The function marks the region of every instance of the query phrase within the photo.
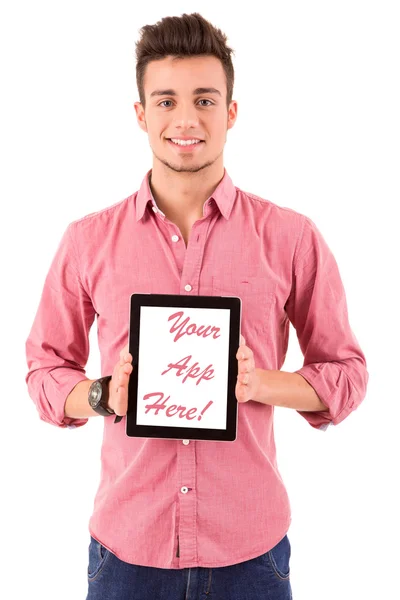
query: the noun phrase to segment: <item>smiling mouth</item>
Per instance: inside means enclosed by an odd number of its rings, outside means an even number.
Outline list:
[[[169,138],[166,138],[169,144],[177,148],[184,151],[191,151],[195,149],[197,147],[202,145],[200,144],[204,143],[203,139],[196,143],[188,145],[184,145],[175,143]]]

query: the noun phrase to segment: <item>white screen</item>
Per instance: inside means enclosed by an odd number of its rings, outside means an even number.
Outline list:
[[[137,424],[163,426],[226,429],[228,362],[230,322],[230,311],[226,309],[158,307],[141,307],[139,354]]]

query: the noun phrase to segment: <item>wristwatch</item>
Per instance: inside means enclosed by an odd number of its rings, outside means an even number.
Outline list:
[[[113,376],[106,376],[93,381],[89,389],[88,398],[89,404],[94,411],[103,416],[108,416],[115,415],[114,411],[108,407],[109,391],[109,383]],[[117,415],[114,423],[119,422],[122,418],[122,416]]]

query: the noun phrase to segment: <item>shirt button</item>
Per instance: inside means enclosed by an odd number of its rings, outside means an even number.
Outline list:
[[[188,492],[188,488],[185,486],[181,488],[181,492],[184,493],[184,494]]]
[[[187,439],[183,440],[183,444],[186,445],[188,445],[190,443],[189,440],[185,440]]]
[[[185,291],[190,291],[192,290],[192,286],[190,284],[186,284],[188,285],[185,285]]]
[[[179,237],[177,235],[173,235],[171,238],[173,242],[175,242],[179,241]]]
[[[152,209],[156,214],[158,211],[158,209],[154,206],[153,205]]]

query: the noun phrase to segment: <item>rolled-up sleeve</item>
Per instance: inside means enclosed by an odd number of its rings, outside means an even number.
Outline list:
[[[64,416],[64,408],[67,397],[77,383],[87,379],[84,368],[89,354],[89,332],[96,314],[90,298],[82,285],[79,275],[76,251],[73,238],[73,227],[74,223],[70,223],[64,233],[58,247],[45,280],[44,286],[32,327],[25,344],[28,372],[25,378],[29,395],[34,402],[42,420],[59,427],[78,427],[87,423],[88,418],[72,418]]]
[[[365,357],[350,326],[345,292],[336,260],[318,228],[311,219],[303,215],[303,225],[294,257],[293,279],[292,290],[285,307],[289,319],[295,328],[300,347],[304,357],[303,367],[296,371],[314,388],[321,401],[328,407],[328,411],[296,411],[314,427],[325,431],[330,424],[337,425],[359,406],[365,396],[369,376]]]

